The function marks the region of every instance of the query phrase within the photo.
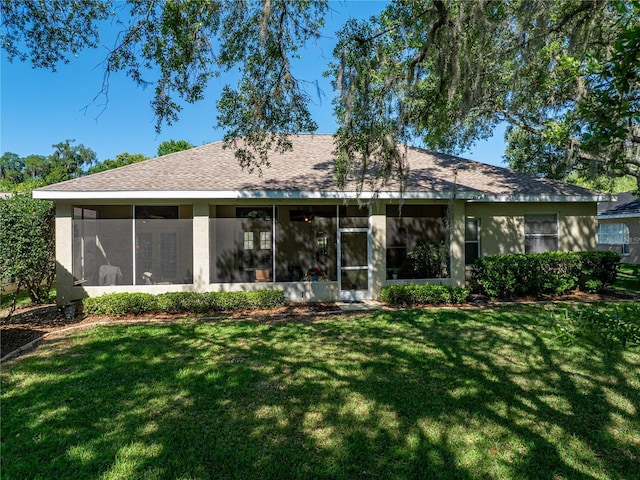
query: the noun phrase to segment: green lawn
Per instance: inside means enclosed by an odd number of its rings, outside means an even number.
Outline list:
[[[640,479],[640,348],[607,351],[579,341],[568,347],[561,343],[541,306],[487,310],[413,310],[299,320],[280,319],[270,323],[245,320],[183,320],[167,324],[114,325],[76,331],[2,366],[2,475],[3,479],[49,478],[106,479],[164,478],[305,479],[402,478],[499,479]]]
[[[624,290],[637,293],[640,293],[640,265],[634,264],[620,264],[618,270],[618,276],[613,288],[620,290]]]

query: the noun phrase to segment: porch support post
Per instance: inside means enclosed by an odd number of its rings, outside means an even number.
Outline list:
[[[210,244],[209,225],[209,204],[205,201],[196,201],[193,205],[193,280],[194,290],[201,292],[207,291],[208,286],[210,282]]]
[[[455,200],[452,204],[453,211],[449,218],[451,223],[450,228],[451,237],[450,238],[450,255],[451,281],[452,285],[461,286],[465,285],[465,200]]]
[[[56,209],[55,229],[56,233],[55,238],[56,266],[56,301],[57,305],[62,306],[71,301],[82,297],[77,295],[74,297],[73,282],[73,209],[70,203],[56,202]]]
[[[372,254],[371,261],[372,289],[371,294],[373,299],[378,299],[380,292],[386,281],[386,204],[378,200],[371,205],[371,216]]]

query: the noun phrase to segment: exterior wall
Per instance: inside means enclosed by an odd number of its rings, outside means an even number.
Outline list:
[[[597,231],[596,202],[570,203],[478,203],[469,202],[466,206],[466,215],[480,219],[480,244],[481,256],[496,254],[507,254],[524,253],[524,239],[525,235],[524,218],[525,214],[535,214],[554,213],[558,215],[559,226],[558,230],[560,251],[581,251],[596,250],[597,242]]]
[[[630,218],[599,219],[598,222],[604,224],[617,224],[622,223],[626,224],[629,230],[629,254],[622,257],[622,262],[627,263],[640,264],[640,217],[628,217]],[[622,254],[622,250],[621,245],[604,245],[598,244],[598,250],[607,250],[616,252]]]
[[[382,201],[372,202],[369,220],[370,233],[370,266],[369,288],[372,298],[376,299],[385,285],[412,283],[416,284],[433,283],[444,285],[465,285],[464,237],[466,215],[480,218],[480,241],[481,255],[524,252],[524,215],[532,213],[558,213],[560,250],[595,250],[597,235],[596,206],[595,202],[587,203],[496,203],[468,202],[458,200],[453,203],[449,218],[451,233],[450,245],[451,251],[450,278],[413,280],[386,280],[386,203]],[[57,202],[56,231],[57,279],[58,304],[62,305],[81,298],[119,292],[144,292],[157,294],[167,292],[190,291],[249,291],[263,289],[281,289],[290,301],[336,301],[339,297],[338,282],[302,282],[210,283],[210,234],[210,207],[214,202],[202,200],[193,202],[193,284],[157,285],[73,286],[73,202]],[[231,205],[271,205],[278,202],[266,200],[231,200],[215,203]],[[298,205],[336,204],[334,201],[308,200],[294,202]],[[450,205],[445,201],[425,202],[425,204]],[[156,204],[172,204],[172,200],[168,199]]]

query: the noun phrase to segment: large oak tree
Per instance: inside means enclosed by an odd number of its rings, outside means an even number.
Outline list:
[[[369,171],[376,189],[392,178],[404,179],[407,173],[402,150],[396,149],[397,142],[420,142],[430,148],[457,153],[491,134],[498,123],[508,122],[508,160],[514,167],[562,179],[573,170],[640,176],[639,140],[640,6],[637,0],[394,0],[379,16],[363,21],[349,21],[339,33],[334,62],[330,67],[337,93],[335,104],[339,124],[337,160],[340,183]],[[313,131],[316,126],[308,110],[309,96],[292,67],[292,59],[301,54],[306,42],[319,36],[328,7],[326,0],[287,1],[283,0],[99,1],[70,2],[2,1],[2,45],[10,59],[30,59],[36,67],[52,68],[86,48],[100,45],[100,26],[107,21],[121,25],[121,32],[104,59],[105,89],[110,75],[121,70],[139,84],[154,84],[153,106],[158,126],[178,120],[180,101],[201,101],[208,80],[236,68],[241,72],[236,85],[227,85],[217,103],[218,123],[226,129],[225,139],[237,147],[240,163],[250,168],[268,163],[268,151],[290,149],[286,134]]]

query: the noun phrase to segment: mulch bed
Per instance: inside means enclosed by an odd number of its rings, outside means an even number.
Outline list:
[[[9,318],[5,318],[7,312],[0,312],[0,358],[44,335],[71,326],[89,324],[111,318],[88,315],[79,315],[72,319],[67,319],[60,308],[55,305],[41,305],[17,309]],[[219,316],[241,318],[254,318],[261,321],[277,318],[285,318],[289,319],[304,318],[314,314],[321,314],[341,311],[336,304],[330,303],[293,303],[276,309],[227,312]],[[590,294],[583,292],[572,292],[561,297],[551,298],[545,300],[556,302],[586,302],[636,300],[640,300],[640,296],[616,291],[608,291],[601,294]],[[193,315],[178,314],[174,315],[164,314],[160,315],[154,314],[137,316],[133,315],[118,317],[118,320],[134,320],[157,319],[168,320],[193,317]],[[462,305],[467,308],[493,306],[498,306],[506,302],[489,301],[485,296],[473,296],[468,304]],[[524,298],[512,303],[536,303],[542,300],[534,298]],[[427,307],[440,308],[439,306],[425,306]]]
[[[7,311],[0,311],[0,358],[44,335],[71,326],[80,326],[115,317],[108,317],[89,315],[79,315],[72,319],[65,318],[63,311],[54,304],[41,305],[19,308],[7,319]],[[337,312],[341,310],[333,303],[309,303],[307,304],[290,304],[285,306],[267,310],[252,310],[220,313],[220,316],[240,318],[245,317],[251,317],[260,318],[276,316],[288,317],[305,316],[316,313]],[[181,314],[148,314],[146,315],[134,315],[118,316],[117,320],[121,321],[132,320],[158,319],[167,320],[193,317],[193,315]]]

